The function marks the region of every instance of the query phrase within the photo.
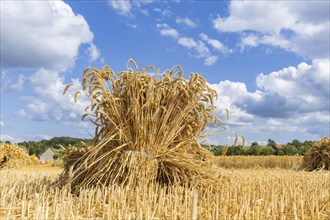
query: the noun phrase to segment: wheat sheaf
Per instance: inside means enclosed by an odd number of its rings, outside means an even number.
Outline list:
[[[152,65],[135,71],[132,67],[116,74],[108,65],[100,69],[89,67],[83,72],[82,90],[75,93],[74,99],[77,101],[79,93],[86,94],[90,98],[91,102],[83,119],[88,117],[96,127],[92,146],[85,150],[79,152],[80,157],[75,157],[73,151],[66,156],[65,169],[61,176],[61,185],[70,185],[72,190],[78,190],[83,187],[87,187],[99,185],[106,186],[113,184],[135,185],[152,183],[167,184],[181,184],[200,185],[216,179],[218,171],[214,170],[213,155],[201,147],[199,141],[206,136],[204,130],[210,124],[215,124],[222,121],[211,113],[215,108],[214,101],[217,96],[216,91],[209,87],[205,79],[197,73],[191,73],[189,79],[185,79],[183,71],[180,66],[162,73]],[[134,60],[130,59],[134,69],[138,68]],[[68,90],[71,84],[65,88],[64,93]]]

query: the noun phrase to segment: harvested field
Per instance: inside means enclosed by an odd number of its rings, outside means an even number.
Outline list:
[[[1,179],[0,184],[0,219],[191,219],[193,196],[192,189],[176,185],[165,187],[155,185],[135,188],[112,185],[106,188],[92,188],[81,190],[79,196],[70,193],[66,190],[62,190],[52,185],[62,170],[58,168],[48,168],[36,169],[27,168],[18,170],[0,170]],[[219,182],[219,190],[216,194],[211,186],[199,192],[197,213],[198,219],[330,219],[330,194],[329,190],[330,175],[328,171],[309,172],[278,169],[225,169],[221,171],[224,176]]]
[[[243,169],[260,168],[271,168],[290,169],[297,170],[301,165],[303,161],[303,156],[218,156],[217,159],[217,163],[220,167],[225,168]]]

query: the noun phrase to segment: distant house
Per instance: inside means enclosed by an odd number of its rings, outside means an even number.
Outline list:
[[[273,145],[272,147],[274,151],[277,151],[285,148],[285,145],[275,144],[277,145]]]
[[[39,159],[41,161],[54,160],[54,155],[55,155],[54,151],[50,148],[47,148],[46,150],[37,155],[37,156]]]

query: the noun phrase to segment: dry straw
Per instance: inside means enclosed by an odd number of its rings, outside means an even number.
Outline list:
[[[37,168],[13,170],[8,171],[0,170],[0,220],[25,219],[59,220],[64,219],[131,219],[137,220],[152,219],[213,219],[251,219],[255,220],[272,219],[307,219],[330,220],[330,193],[329,188],[330,172],[299,172],[291,170],[275,169],[237,169],[223,170],[223,176],[229,176],[229,181],[224,181],[220,177],[218,184],[220,189],[216,193],[209,187],[203,192],[175,185],[160,188],[159,184],[137,187],[113,185],[109,187],[96,187],[83,190],[76,196],[66,190],[52,187],[52,183],[58,176],[60,169],[47,167],[43,169]]]
[[[304,157],[303,162],[302,168],[306,170],[312,171],[313,170],[322,170],[322,169],[326,170],[330,170],[330,137],[327,137],[315,142],[312,146],[312,148],[308,151]]]
[[[35,155],[31,156],[29,156],[27,152],[23,149],[18,146],[19,145],[2,143],[0,145],[0,169],[20,168],[20,167],[28,165],[36,165],[40,164],[39,161]]]
[[[106,66],[101,70],[89,67],[83,73],[82,91],[77,91],[75,95],[75,102],[79,93],[88,95],[91,100],[90,111],[82,117],[89,116],[96,127],[92,146],[83,152],[71,153],[65,159],[71,162],[65,162],[65,169],[61,177],[61,184],[69,186],[75,191],[85,187],[100,185],[107,186],[114,184],[132,185],[153,183],[168,184],[203,185],[211,181],[215,181],[217,177],[216,172],[212,167],[213,163],[213,156],[199,145],[200,138],[205,138],[204,129],[210,124],[220,120],[211,113],[215,108],[213,101],[217,96],[216,92],[208,86],[205,79],[197,73],[192,73],[187,81],[183,76],[183,72],[181,66],[158,75],[159,70],[152,66],[135,71],[131,68],[116,74],[110,67]],[[150,69],[155,69],[156,74],[152,76],[146,73]],[[137,70],[136,63],[131,58],[130,60]],[[64,93],[71,86],[69,83]]]

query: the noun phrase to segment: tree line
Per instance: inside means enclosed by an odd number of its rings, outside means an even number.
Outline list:
[[[261,146],[258,142],[254,142],[249,146],[231,146],[227,147],[222,145],[201,145],[206,149],[210,150],[215,156],[226,155],[226,156],[245,155],[291,155],[304,155],[312,147],[313,141],[307,141],[301,142],[296,139],[284,145],[278,145],[273,139],[268,139],[268,142],[266,146]],[[52,148],[55,153],[55,159],[60,157],[64,154],[65,149],[71,146],[76,147],[81,147],[83,142],[86,144],[90,144],[92,140],[90,139],[85,139],[69,137],[55,137],[49,140],[33,141],[26,141],[18,143],[18,145],[27,149],[30,155],[35,154],[36,156],[48,148]],[[11,143],[7,141],[6,143]]]
[[[245,155],[246,156],[250,155],[259,156],[276,155],[283,156],[285,155],[289,156],[298,155],[304,155],[312,147],[313,141],[307,141],[301,142],[295,138],[293,141],[283,145],[278,145],[273,139],[269,139],[266,146],[262,146],[257,143],[259,142],[252,142],[251,146],[240,146],[242,145],[234,146],[229,147],[220,145],[203,145],[203,147],[210,150],[214,155],[218,156],[222,155],[231,156]]]
[[[47,148],[51,148],[54,152],[55,154],[54,159],[56,159],[62,156],[65,150],[66,149],[71,146],[74,147],[78,147],[82,146],[82,142],[86,143],[87,144],[91,143],[91,139],[85,139],[69,137],[55,137],[48,140],[42,139],[44,140],[38,141],[26,141],[18,143],[19,146],[28,149],[29,154],[32,155],[34,154],[37,155],[41,153],[47,149]]]

